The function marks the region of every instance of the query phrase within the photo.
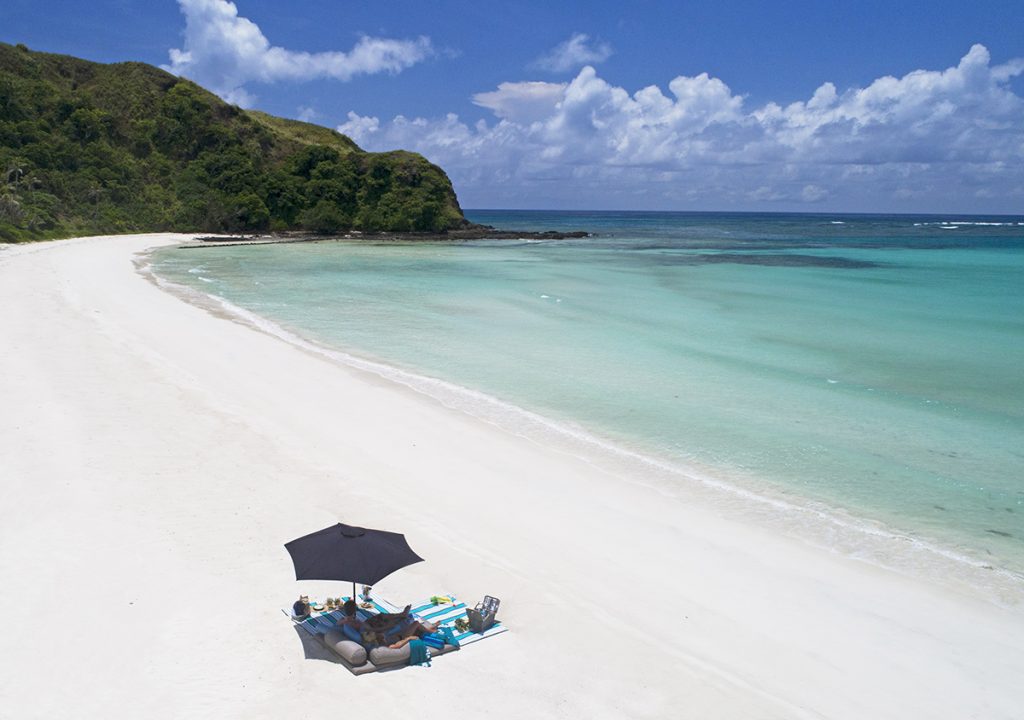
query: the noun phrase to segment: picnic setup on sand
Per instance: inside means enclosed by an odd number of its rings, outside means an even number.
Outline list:
[[[338,523],[285,544],[295,566],[296,580],[335,580],[353,583],[351,595],[325,599],[323,604],[302,595],[289,612],[285,610],[297,627],[336,654],[350,671],[357,675],[409,665],[429,665],[432,658],[508,630],[496,618],[500,601],[489,595],[471,608],[451,594],[437,595],[401,607],[379,597],[370,597],[371,587],[392,572],[423,560],[409,546],[404,535]],[[362,593],[355,592],[357,583],[362,585]]]

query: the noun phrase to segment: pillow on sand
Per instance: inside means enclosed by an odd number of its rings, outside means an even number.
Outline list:
[[[365,664],[367,660],[367,653],[365,649],[357,643],[347,639],[342,633],[337,630],[331,630],[326,633],[324,637],[325,644],[332,650],[353,666],[359,666]]]
[[[397,664],[407,664],[411,652],[408,644],[399,649],[393,649],[386,647],[376,647],[371,650],[369,654],[369,658],[372,663],[378,667]]]

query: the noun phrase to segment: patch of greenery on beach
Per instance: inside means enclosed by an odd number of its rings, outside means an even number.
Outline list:
[[[349,229],[369,231],[441,231],[462,226],[465,221],[450,182],[443,170],[412,152],[371,153],[362,151],[352,140],[327,128],[244,110],[227,103],[197,85],[144,63],[130,62],[106,65],[0,43],[0,241],[10,242],[91,234],[150,231],[249,232],[292,230],[332,233]]]

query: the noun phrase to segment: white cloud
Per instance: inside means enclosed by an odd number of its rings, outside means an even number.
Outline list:
[[[940,71],[917,70],[900,78],[882,77],[864,87],[841,91],[825,82],[805,101],[782,106],[774,103],[751,109],[722,81],[704,74],[677,77],[668,83],[668,93],[653,85],[631,93],[600,78],[592,67],[584,67],[570,83],[504,82],[495,91],[474,95],[473,102],[494,112],[495,120],[468,125],[452,114],[433,120],[398,117],[389,122],[350,113],[348,122],[339,129],[371,149],[404,147],[419,151],[448,170],[466,203],[590,207],[606,203],[635,207],[639,197],[650,206],[737,207],[750,201],[798,206],[805,202],[868,210],[884,200],[894,209],[962,207],[967,197],[1004,202],[1024,183],[1024,99],[1014,93],[1008,81],[1024,72],[1024,59],[993,66],[986,48],[975,44],[956,66]],[[899,205],[900,198],[917,205]]]
[[[297,111],[296,118],[301,121],[310,123],[316,120],[321,115],[314,108],[307,106],[298,106]]]
[[[602,42],[595,45],[589,45],[590,38],[587,34],[579,33],[574,33],[569,39],[561,43],[549,52],[531,63],[531,67],[554,72],[566,72],[590,64],[595,64],[605,61],[613,52],[609,44]]]
[[[806,202],[811,203],[817,202],[825,199],[828,195],[828,191],[817,185],[811,184],[807,184],[801,191],[801,199]]]
[[[501,83],[496,91],[474,94],[473,99],[474,104],[490,109],[500,118],[527,124],[549,117],[563,98],[567,83],[552,83],[534,82]]]
[[[175,74],[187,77],[213,90],[230,102],[250,106],[255,98],[243,87],[250,81],[268,82],[330,78],[346,81],[359,74],[397,73],[429,57],[433,52],[429,38],[421,37],[414,40],[400,40],[362,36],[349,52],[335,51],[313,53],[289,50],[271,45],[255,23],[239,15],[235,4],[226,0],[177,0],[186,20],[184,48],[169,50],[171,63],[164,68]]]
[[[348,122],[338,126],[338,131],[354,139],[358,143],[360,140],[368,138],[379,130],[379,120],[374,117],[362,117],[351,111],[348,114]]]

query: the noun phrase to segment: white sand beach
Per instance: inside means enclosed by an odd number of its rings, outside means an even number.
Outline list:
[[[185,236],[143,235],[80,239],[0,249],[0,718],[333,718],[343,712],[376,720],[422,716],[509,718],[1024,718],[1024,607],[1002,607],[952,585],[907,577],[730,517],[694,494],[661,492],[566,453],[513,435],[369,373],[355,370],[183,301],[142,276],[132,262],[138,252]],[[473,604],[485,594],[499,596],[508,632],[438,659],[429,667],[357,676],[304,644],[282,611],[302,591],[321,596],[345,594],[345,584],[296,582],[284,542],[338,521],[403,532],[426,562],[396,572],[375,590],[398,603],[448,591]]]

